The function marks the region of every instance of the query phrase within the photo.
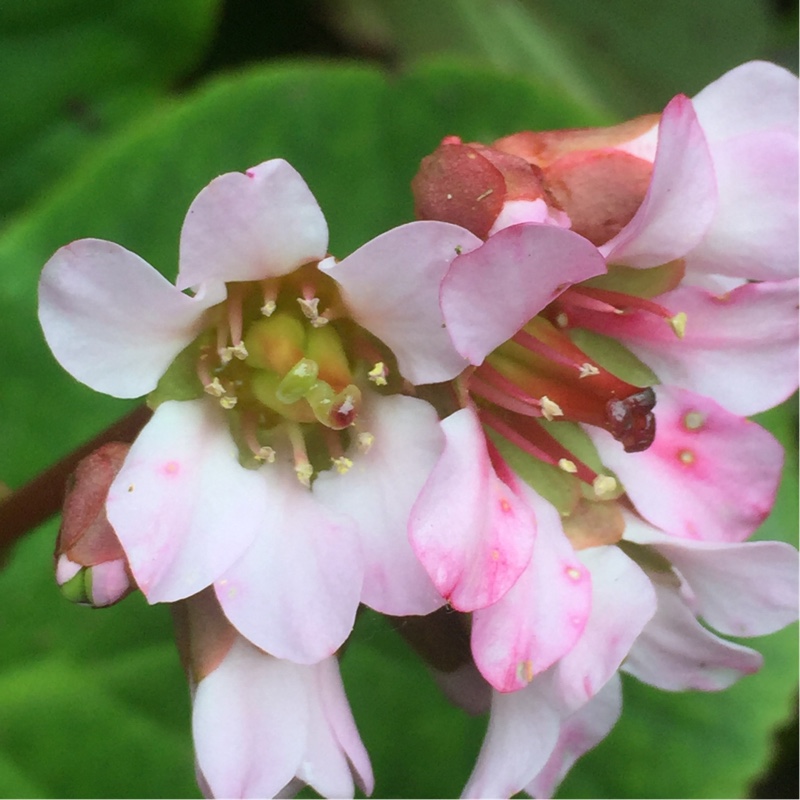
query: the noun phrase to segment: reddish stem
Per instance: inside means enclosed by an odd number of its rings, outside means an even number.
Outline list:
[[[0,550],[7,548],[28,532],[44,522],[61,510],[64,500],[67,481],[81,460],[101,446],[110,442],[132,442],[153,414],[147,406],[140,406],[117,422],[43,472],[0,502]]]

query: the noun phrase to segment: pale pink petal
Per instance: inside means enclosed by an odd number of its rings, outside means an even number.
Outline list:
[[[311,716],[305,674],[306,668],[268,656],[239,637],[220,666],[198,684],[193,706],[193,734],[198,765],[213,796],[221,798],[253,798],[274,797],[293,779],[304,755]]]
[[[94,565],[91,569],[91,602],[94,607],[101,607],[113,604],[122,598],[131,588],[131,583],[126,570],[126,563],[123,558]]]
[[[531,223],[505,228],[494,235],[481,246],[457,256],[444,279],[441,290],[441,306],[450,335],[458,351],[472,364],[479,365],[488,353],[510,338],[557,296],[571,285],[606,272],[606,267],[596,248],[581,236],[558,227]]]
[[[708,140],[712,143],[744,134],[784,127],[797,128],[798,118],[798,78],[787,70],[774,64],[761,61],[752,61],[736,67],[700,91],[693,99],[696,112]]]
[[[720,633],[737,636],[758,636],[773,633],[798,619],[798,552],[788,543],[767,541],[721,544],[684,540],[678,541],[629,514],[626,524],[625,538],[643,544],[650,544],[676,567],[691,589],[694,597],[694,610]]]
[[[471,251],[482,242],[467,230],[449,223],[433,221],[417,221],[393,229],[377,237],[340,262],[328,258],[319,268],[333,277],[341,287],[343,299],[357,322],[384,342],[396,356],[401,374],[415,385],[440,382],[454,378],[467,365],[456,351],[444,326],[438,296],[441,281],[457,253]]]
[[[535,798],[549,798],[578,759],[605,739],[619,719],[622,709],[622,698],[621,683],[618,673],[614,673],[609,680],[593,698],[561,723],[559,739],[553,752],[548,761],[535,778],[525,786],[525,791]]]
[[[656,611],[656,597],[650,581],[643,571],[615,545],[584,549],[577,554],[591,573],[592,593],[591,612],[582,635],[576,644],[554,667],[554,683],[566,707],[570,709],[577,709],[599,692],[615,674],[637,637]]]
[[[356,526],[352,520],[321,505],[313,494],[299,482],[290,463],[265,464],[256,474],[260,477],[260,492],[266,500],[266,511],[262,517],[259,535],[237,561],[220,573],[214,585],[217,597],[227,617],[241,633],[257,646],[277,657],[304,664],[314,663],[334,653],[351,632],[362,588],[364,564]]]
[[[354,447],[350,455],[353,467],[342,476],[334,470],[323,472],[314,483],[313,492],[321,505],[354,520],[365,559],[365,575],[361,601],[380,612],[395,615],[428,614],[444,603],[413,551],[408,539],[408,520],[414,502],[442,450],[444,442],[435,410],[427,402],[404,396],[382,397],[370,394],[359,420],[359,427],[375,438],[366,454]]]
[[[522,483],[523,497],[533,508],[537,519],[538,533],[533,553],[528,566],[514,585],[497,603],[473,613],[472,648],[474,660],[486,680],[503,693],[522,688],[573,648],[584,630],[591,608],[591,579],[589,571],[577,558],[563,530],[557,510]]]
[[[360,789],[367,795],[371,795],[374,788],[374,779],[370,760],[359,734],[347,699],[336,659],[332,658],[319,663],[313,667],[320,707],[324,715],[324,724],[328,726],[341,752],[347,759]],[[345,795],[321,789],[319,783],[309,782],[322,794],[329,797],[337,797]]]
[[[663,383],[677,385],[714,399],[730,411],[745,416],[764,411],[789,397],[798,387],[797,348],[798,282],[790,281],[746,284],[718,297],[696,287],[682,286],[655,299],[674,314],[682,312],[687,315],[685,337],[679,340],[666,322],[642,312],[619,315],[580,311],[573,314],[575,325],[587,327],[619,340],[652,369]]]
[[[305,751],[297,769],[297,776],[299,780],[315,789],[322,797],[337,798],[352,798],[354,794],[353,776],[347,758],[340,745],[332,724],[334,720],[329,718],[328,699],[334,703],[330,710],[335,715],[342,713],[348,718],[347,722],[355,734],[365,758],[366,754],[358,736],[339,675],[338,665],[335,658],[329,658],[304,670],[310,710]],[[325,697],[326,691],[331,689],[336,694]],[[324,673],[332,672],[333,682]]]
[[[442,596],[458,611],[470,611],[492,605],[511,588],[529,562],[536,533],[536,520],[532,510],[498,477],[490,460],[482,427],[474,410],[464,407],[440,423],[446,438],[445,448],[414,506],[410,519],[409,534],[415,551]]]
[[[761,280],[781,280],[796,277],[798,269],[798,144],[796,132],[785,129],[746,134],[717,143],[712,150],[719,200],[716,214],[702,242],[687,255],[686,264],[688,272],[720,273],[724,275]]]
[[[538,198],[533,200],[511,200],[504,203],[502,209],[488,233],[489,237],[507,227],[524,223],[535,223],[555,225],[564,228],[570,228],[571,222],[566,213],[558,209],[549,207],[543,198]]]
[[[131,448],[119,473],[110,487],[106,509],[108,517],[124,549],[137,584],[150,602],[171,602],[195,594],[210,584],[235,561],[253,540],[266,518],[267,507],[262,478],[258,472],[245,469],[239,464],[237,448],[231,437],[223,410],[209,400],[166,402],[160,405]]]
[[[327,254],[328,230],[322,211],[306,183],[291,165],[281,159],[272,159],[241,173],[227,173],[215,179],[199,193],[188,210],[181,233],[178,287],[182,289],[210,281],[248,281],[281,276],[306,263],[319,261]]]
[[[560,716],[550,702],[552,689],[548,675],[541,675],[523,690],[506,694],[494,692],[488,730],[474,769],[462,795],[465,798],[510,798],[523,789],[544,767],[558,741]]]
[[[783,450],[779,442],[768,432],[749,420],[731,414],[708,398],[679,389],[656,386],[656,437],[648,449],[638,453],[625,453],[621,445],[603,430],[587,427],[604,463],[617,474],[635,507],[649,522],[673,536],[709,541],[732,542],[745,540],[765,520],[773,505],[783,462]]]
[[[630,222],[613,238],[599,248],[609,263],[645,268],[656,266],[684,256],[701,241],[711,221],[716,207],[717,195],[713,164],[704,135],[690,100],[679,94],[665,107],[659,126],[657,147],[650,186],[643,202]]]
[[[152,390],[177,354],[196,337],[202,328],[204,310],[225,298],[224,288],[216,287],[201,299],[184,295],[142,259],[117,244],[95,239],[83,239],[59,249],[44,266],[39,286],[39,318],[48,344],[61,365],[75,377],[93,389],[117,397],[139,397]]]
[[[658,611],[636,642],[622,669],[652,686],[669,691],[685,691],[689,690],[712,691],[725,689],[741,677],[758,671],[764,659],[755,651],[719,638],[700,625],[682,599],[676,587],[663,585],[654,580],[654,587],[658,596]]]

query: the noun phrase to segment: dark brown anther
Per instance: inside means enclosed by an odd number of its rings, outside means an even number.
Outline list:
[[[656,401],[655,395],[652,389],[648,387],[623,399],[613,399],[607,402],[606,409],[607,430],[618,440],[622,443],[626,452],[639,452],[648,449],[654,440],[656,428],[655,416],[652,412]]]

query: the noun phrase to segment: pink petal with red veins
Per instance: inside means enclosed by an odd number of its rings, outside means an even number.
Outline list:
[[[471,364],[480,365],[488,353],[510,338],[557,296],[571,285],[606,272],[606,267],[596,248],[581,236],[555,226],[530,223],[505,228],[492,236],[481,246],[456,258],[441,285],[441,306],[450,335],[456,348]]]
[[[247,798],[274,797],[293,779],[306,751],[308,732],[312,719],[311,706],[315,698],[310,696],[306,673],[309,668],[276,659],[258,650],[239,637],[219,667],[198,684],[193,702],[193,735],[198,766],[214,797]]]
[[[656,436],[650,448],[640,453],[625,453],[621,445],[600,429],[586,428],[598,449],[603,463],[616,473],[637,510],[649,522],[673,536],[707,541],[736,542],[747,539],[768,515],[774,502],[783,461],[783,450],[779,442],[768,432],[749,420],[731,414],[710,399],[680,389],[656,386]]]
[[[713,217],[717,202],[717,194],[713,162],[703,133],[690,100],[679,94],[666,106],[660,121],[657,147],[650,186],[643,202],[629,223],[611,240],[599,247],[609,263],[645,268],[660,265],[684,256],[701,241]]]
[[[328,244],[328,230],[322,211],[306,183],[293,167],[281,159],[272,159],[241,173],[227,173],[215,179],[199,193],[188,210],[181,233],[178,287],[184,289],[209,281],[250,281],[285,275],[305,263],[318,261],[326,256]]]
[[[330,658],[312,667],[315,691],[320,703],[312,705],[312,715],[309,744],[304,762],[298,776],[325,797],[353,797],[353,772],[360,789],[367,795],[371,795],[374,788],[374,778],[368,754],[361,740],[347,699],[336,659]],[[340,758],[348,771],[339,778],[342,787],[347,786],[346,792],[331,782],[330,769],[326,767],[322,775],[318,763],[322,760],[314,756],[312,745],[322,732],[330,739],[331,760],[338,766]],[[310,762],[311,769],[306,769],[306,762]]]
[[[273,465],[266,465],[256,473],[261,479],[260,491],[266,500],[266,511],[263,515],[259,535],[235,563],[219,575],[214,585],[216,594],[226,616],[242,634],[257,646],[278,657],[303,664],[314,663],[334,653],[351,632],[361,592],[364,573],[364,561],[355,522],[325,507],[299,482],[289,463],[278,462]]]
[[[440,382],[453,378],[465,368],[466,363],[455,350],[446,330],[438,300],[439,285],[458,252],[467,252],[481,245],[481,240],[465,229],[449,223],[433,221],[417,221],[393,229],[377,237],[340,262],[328,258],[319,268],[333,277],[341,287],[343,298],[358,323],[382,340],[395,354],[401,374],[415,385]]]
[[[530,560],[536,533],[536,519],[532,510],[511,488],[499,479],[490,461],[482,428],[474,410],[466,408],[453,413],[440,424],[446,438],[445,448],[414,506],[409,523],[409,532],[413,548],[442,596],[458,611],[471,611],[488,606],[500,599],[515,583]]]
[[[590,572],[577,558],[563,530],[557,510],[520,481],[522,498],[533,507],[538,526],[537,540],[528,566],[512,588],[497,603],[473,613],[472,648],[474,660],[485,679],[501,692],[510,692],[526,686],[533,676],[540,674],[572,649],[583,633],[590,612],[592,593]]]
[[[183,402],[166,402],[160,405],[131,448],[119,473],[110,487],[106,507],[108,518],[124,549],[137,584],[150,602],[171,602],[193,595],[210,584],[246,550],[263,524],[267,513],[267,501],[260,474],[239,465],[236,445],[231,438],[223,411],[208,400]]]
[[[202,298],[185,296],[141,258],[116,244],[96,239],[83,239],[59,249],[44,266],[39,286],[39,318],[48,344],[61,365],[75,377],[93,389],[117,397],[139,397],[152,390],[177,354],[197,336],[201,329],[204,310],[224,299],[224,289],[217,285]]]
[[[798,79],[794,74],[774,64],[760,61],[752,61],[736,67],[703,89],[693,100],[698,117],[709,141],[713,143],[747,133],[763,131],[786,126],[796,130],[798,121]]]
[[[354,520],[365,559],[365,575],[361,601],[380,612],[395,615],[428,614],[443,605],[443,601],[413,551],[408,539],[408,522],[413,504],[442,450],[444,443],[437,416],[432,406],[422,400],[401,396],[383,397],[371,393],[366,399],[365,408],[359,419],[359,427],[373,435],[373,443],[366,454],[354,448],[350,455],[354,466],[342,476],[331,469],[320,474],[314,484],[313,493],[321,505]]]
[[[688,254],[686,261],[687,271],[708,273],[763,280],[791,279],[797,275],[798,255],[798,144],[797,133],[784,129],[743,135],[717,143],[712,150],[717,181],[719,201],[716,215],[702,242]]]
[[[719,544],[673,539],[630,514],[626,520],[625,538],[638,543],[651,545],[674,565],[692,590],[695,611],[720,633],[737,636],[757,636],[771,634],[798,619],[798,554],[795,548],[783,542],[748,542],[732,544]]]
[[[558,741],[553,752],[548,761],[536,777],[526,785],[525,791],[535,798],[547,798],[552,797],[556,789],[571,768],[578,759],[605,739],[619,719],[622,709],[622,698],[621,683],[618,673],[614,673],[606,684],[591,700],[562,722]]]
[[[561,697],[567,708],[576,709],[588,702],[612,679],[636,639],[656,611],[656,597],[650,581],[641,569],[616,546],[603,546],[584,550],[577,554],[591,573],[592,593],[591,611],[582,636],[575,645],[554,667],[554,682]]]
[[[654,585],[658,599],[658,609],[654,617],[637,640],[622,669],[648,684],[667,691],[685,691],[689,690],[714,691],[725,689],[741,677],[758,671],[763,661],[762,656],[755,651],[719,638],[701,626],[685,604],[676,588],[661,585],[655,580]]]
[[[797,349],[798,281],[744,284],[723,296],[715,296],[700,288],[684,286],[658,297],[656,301],[675,313],[684,312],[687,316],[685,338],[678,340],[669,324],[644,313],[618,315],[579,311],[573,314],[575,325],[587,327],[619,340],[652,369],[663,383],[680,386],[712,398],[733,413],[746,416],[771,408],[789,397],[798,388]]]
[[[544,767],[558,741],[560,717],[551,704],[552,687],[548,674],[537,678],[523,690],[508,694],[494,693],[487,733],[474,769],[462,794],[462,798],[500,798],[511,797],[523,789]]]

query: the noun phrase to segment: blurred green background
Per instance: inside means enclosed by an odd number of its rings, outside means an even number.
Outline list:
[[[693,93],[741,61],[765,57],[797,71],[797,6],[763,0],[603,0],[154,0],[3,0],[0,9],[0,323],[3,383],[0,389],[0,481],[14,489],[123,414],[131,404],[95,395],[64,374],[44,346],[35,316],[36,284],[41,266],[57,247],[83,235],[107,238],[128,246],[173,278],[181,220],[192,198],[213,176],[281,155],[305,176],[329,218],[332,252],[340,257],[382,230],[412,218],[409,182],[419,161],[446,133],[486,140],[519,130],[611,122],[661,108],[675,92]],[[172,642],[170,612],[135,597],[103,612],[75,608],[60,599],[51,574],[55,520],[18,543],[0,576],[0,795],[24,797],[195,797],[187,691]],[[720,694],[667,695],[626,680],[624,719],[604,743],[579,763],[558,794],[564,797],[797,797],[797,627],[754,642],[768,660],[763,672]],[[364,614],[342,665],[352,706],[375,767],[378,797],[457,797],[479,749],[486,720],[468,718],[445,702],[404,644],[377,615]],[[797,414],[791,402],[762,419],[789,447],[788,467],[778,506],[758,536],[797,542]]]

